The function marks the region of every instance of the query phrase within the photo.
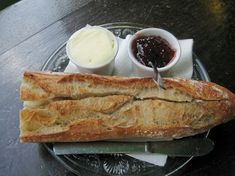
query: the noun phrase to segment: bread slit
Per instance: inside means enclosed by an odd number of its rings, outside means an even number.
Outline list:
[[[39,101],[24,101],[24,107],[27,108],[42,108],[44,107],[51,102],[57,101],[74,100],[81,100],[89,98],[100,98],[112,96],[127,96],[129,95],[110,94],[112,95],[99,96],[95,96],[79,98],[63,97],[59,98],[55,98],[47,100]],[[168,102],[181,103],[187,103],[201,101],[209,102],[210,101],[225,101],[229,99],[213,100],[208,100],[194,99],[190,101],[176,101],[165,99],[153,97],[141,98],[129,96],[131,97],[132,97],[134,101],[154,100],[160,100]]]

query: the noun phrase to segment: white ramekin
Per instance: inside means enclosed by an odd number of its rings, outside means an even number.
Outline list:
[[[114,62],[116,55],[118,51],[118,43],[116,38],[113,33],[105,28],[98,26],[87,26],[83,28],[82,28],[74,33],[72,35],[67,42],[66,47],[66,52],[68,57],[73,64],[77,67],[79,72],[84,73],[89,73],[105,75],[109,75],[112,73],[114,66]],[[111,58],[107,59],[107,61],[102,64],[94,66],[85,65],[80,63],[75,59],[71,56],[69,47],[70,43],[70,40],[76,35],[86,28],[96,28],[104,30],[112,37],[113,37],[114,43],[114,52]],[[96,44],[99,45],[99,43]]]
[[[132,46],[133,40],[137,37],[141,35],[142,36],[159,36],[167,41],[172,49],[175,50],[175,54],[173,58],[171,60],[166,66],[159,68],[158,69],[159,72],[166,72],[175,65],[178,61],[180,57],[181,53],[181,49],[179,43],[177,39],[174,35],[167,31],[159,28],[147,28],[137,32],[133,35],[129,41],[128,46],[128,54],[133,64],[133,73],[134,71],[136,75],[146,77],[152,77],[153,75],[153,69],[142,64],[138,61],[137,60],[133,53]]]

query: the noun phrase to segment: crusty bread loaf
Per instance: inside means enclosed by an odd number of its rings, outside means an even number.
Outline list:
[[[235,114],[235,95],[228,90],[220,86],[210,82],[168,78],[163,80],[165,85],[166,89],[162,89],[157,86],[151,78],[135,78],[123,77],[103,76],[84,74],[73,74],[40,72],[25,72],[23,78],[20,93],[20,97],[24,102],[24,107],[20,112],[20,138],[21,142],[62,142],[85,141],[91,141],[113,139],[136,138],[151,138],[163,140],[169,139],[180,138],[204,132],[217,125],[232,119]]]

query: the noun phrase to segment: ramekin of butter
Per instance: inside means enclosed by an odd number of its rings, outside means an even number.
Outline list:
[[[92,73],[106,75],[112,73],[114,66],[114,60],[118,50],[118,43],[116,38],[113,33],[106,29],[98,26],[86,26],[73,34],[69,39],[66,45],[66,52],[68,57],[71,61],[73,63],[78,67],[79,72],[86,73]]]
[[[166,72],[175,65],[178,61],[180,57],[181,53],[181,48],[179,42],[175,36],[169,32],[165,30],[158,28],[146,28],[135,33],[129,41],[128,48],[128,53],[133,65],[134,72],[138,73],[138,75],[143,76],[153,76],[153,70],[149,62],[151,62],[158,67],[158,71],[163,73]]]

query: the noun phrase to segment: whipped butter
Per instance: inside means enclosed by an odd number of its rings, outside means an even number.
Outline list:
[[[108,62],[114,58],[117,51],[117,44],[116,39],[112,33],[106,29],[99,27],[85,27],[72,35],[68,42],[67,50],[69,50],[69,54],[73,61],[77,64],[84,66],[93,67],[102,65]]]

